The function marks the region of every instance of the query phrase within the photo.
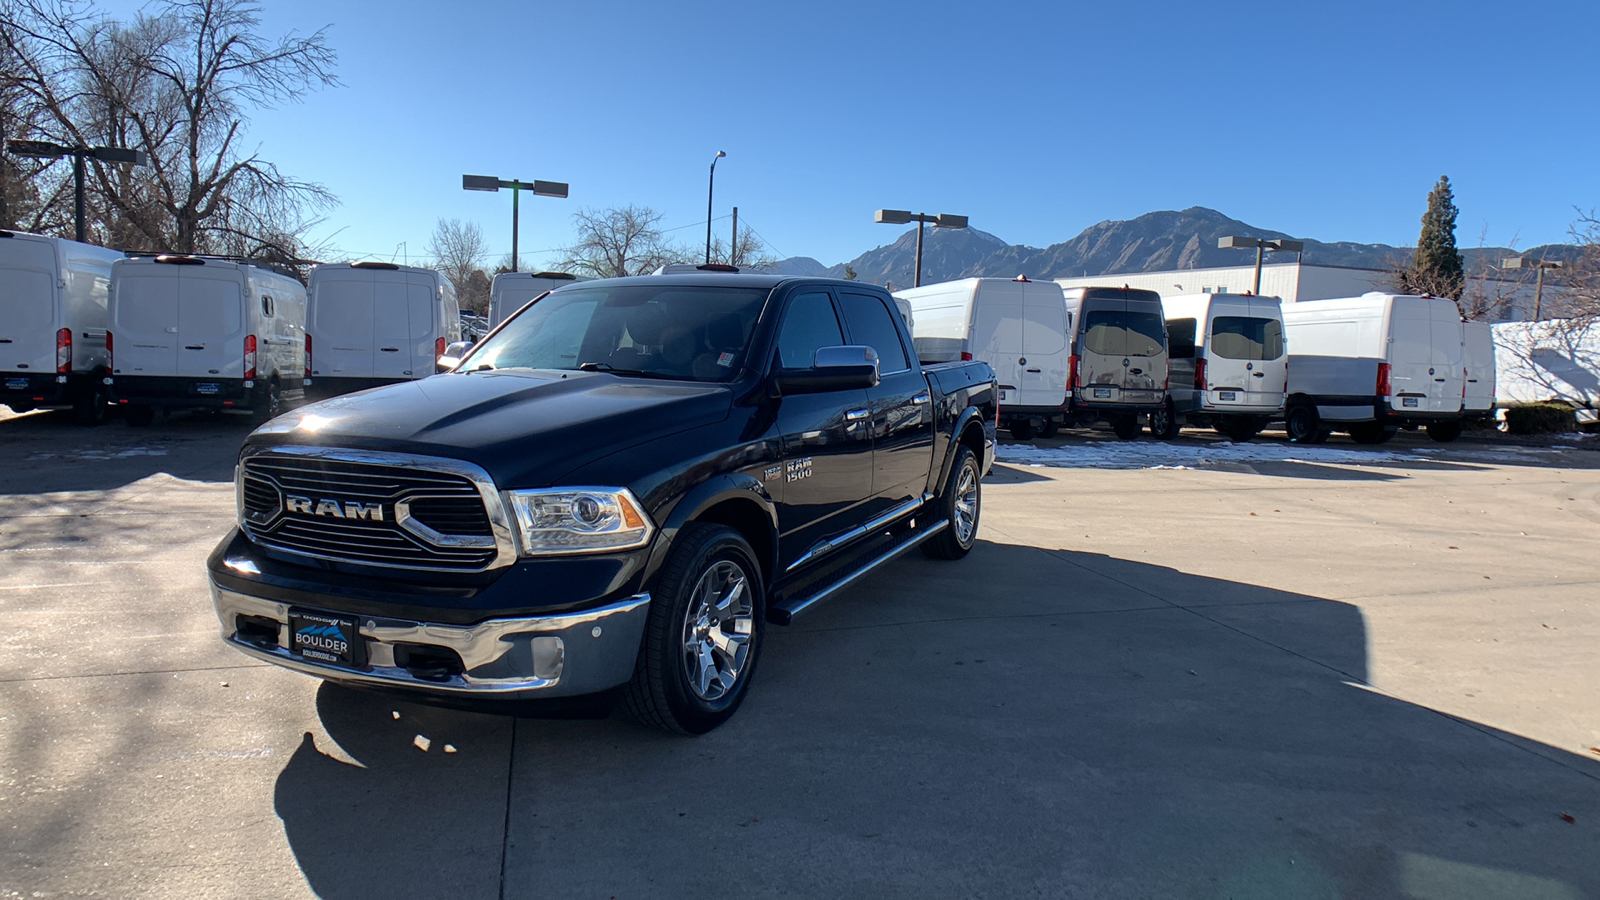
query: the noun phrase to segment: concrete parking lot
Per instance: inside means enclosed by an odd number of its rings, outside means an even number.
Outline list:
[[[986,484],[980,546],[959,564],[905,557],[770,638],[753,695],[730,725],[697,740],[664,736],[623,719],[519,719],[407,705],[252,662],[219,643],[201,562],[233,520],[231,469],[245,421],[196,415],[138,428],[77,429],[64,414],[0,414],[0,897],[554,897],[749,896],[1207,898],[1600,898],[1600,691],[1595,688],[1600,637],[1600,455],[1593,440],[1536,447],[1467,441],[1444,449],[1407,434],[1381,449],[1335,440],[1318,456],[1266,434],[1250,453],[1190,435],[1169,452],[1145,438],[1133,468],[1101,467],[1120,447],[1082,433],[1011,452]]]

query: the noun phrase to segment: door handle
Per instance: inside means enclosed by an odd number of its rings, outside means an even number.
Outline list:
[[[1442,383],[1446,381],[1446,379],[1444,378],[1435,378],[1435,381],[1438,382]]]
[[[863,408],[846,411],[845,417],[849,421],[858,421],[866,419],[870,416],[870,410]]]
[[[1264,372],[1256,372],[1252,373],[1253,377],[1262,378],[1266,377]]]
[[[383,352],[399,352],[399,348],[389,347],[384,347],[379,349]]]
[[[931,400],[931,394],[927,391],[923,391],[913,396],[912,400],[913,404],[921,405],[929,403]]]
[[[205,349],[203,345],[186,345],[184,349],[191,350],[201,350]]]
[[[1032,374],[1040,374],[1042,370],[1037,368],[1030,368],[1025,371]]]

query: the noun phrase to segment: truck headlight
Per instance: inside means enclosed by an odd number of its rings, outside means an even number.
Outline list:
[[[638,500],[627,489],[588,487],[563,487],[545,489],[510,491],[505,494],[516,521],[518,550],[522,556],[607,552],[641,547],[650,542],[654,529]]]

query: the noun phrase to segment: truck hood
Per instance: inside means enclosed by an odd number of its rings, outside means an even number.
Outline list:
[[[557,483],[561,476],[602,457],[659,438],[726,419],[732,406],[732,391],[728,386],[642,380],[603,373],[541,370],[504,370],[442,375],[337,397],[289,412],[264,425],[246,441],[246,450],[285,445],[312,445],[439,456],[470,461],[486,469],[501,488],[539,487]]]

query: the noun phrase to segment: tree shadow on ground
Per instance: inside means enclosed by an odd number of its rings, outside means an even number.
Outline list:
[[[697,740],[663,736],[616,717],[601,721],[530,721],[398,705],[384,696],[323,687],[317,707],[332,746],[307,738],[279,776],[274,804],[301,869],[320,896],[681,896],[702,893],[875,896],[1313,897],[1516,898],[1573,900],[1600,888],[1592,831],[1600,817],[1600,763],[1389,697],[1367,687],[1367,637],[1361,612],[1351,605],[1087,553],[983,542],[957,566],[907,558],[883,569],[789,629],[771,631],[758,682],[747,704],[730,724]]]
[[[0,496],[114,489],[160,472],[191,480],[230,481],[239,447],[254,425],[248,416],[191,412],[158,419],[152,426],[134,429],[116,417],[98,427],[78,426],[69,411],[42,411],[0,419],[0,445],[6,465],[0,472]]]

